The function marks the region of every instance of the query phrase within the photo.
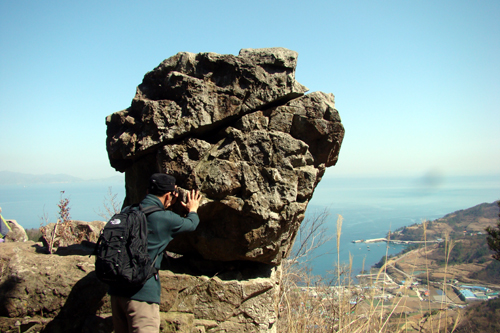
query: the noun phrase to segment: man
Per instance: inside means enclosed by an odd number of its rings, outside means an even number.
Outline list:
[[[161,293],[161,287],[159,278],[156,274],[148,280],[141,288],[119,288],[111,286],[108,291],[111,296],[114,329],[116,333],[129,332],[159,332],[160,322],[159,308]],[[163,256],[163,252],[170,241],[178,234],[184,232],[194,231],[198,225],[199,219],[197,212],[201,198],[199,191],[192,190],[187,196],[187,202],[182,204],[188,211],[188,215],[184,218],[169,210],[164,210],[151,213],[148,217],[148,252],[152,260],[158,255],[155,265],[159,269]],[[155,206],[166,209],[175,203],[178,196],[178,192],[174,177],[166,174],[156,173],[151,176],[147,195],[140,204],[144,207]]]
[[[3,242],[4,242],[4,238],[9,231],[11,231],[11,229],[9,225],[2,216],[1,213],[1,206],[0,208],[0,243]]]

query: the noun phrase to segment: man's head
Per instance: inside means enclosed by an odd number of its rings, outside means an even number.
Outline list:
[[[175,184],[176,180],[173,176],[162,173],[155,173],[150,177],[149,188],[148,186],[149,193],[158,196],[162,196],[165,194],[176,190]]]
[[[174,203],[177,198],[178,192],[177,188],[175,184],[176,180],[173,176],[162,173],[155,173],[150,177],[150,181],[148,189],[149,193],[158,197],[163,203],[165,208],[169,206]]]

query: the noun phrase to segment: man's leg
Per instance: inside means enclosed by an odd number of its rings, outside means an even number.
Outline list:
[[[115,296],[111,296],[112,318],[115,333],[129,333],[129,329],[128,318],[126,308],[127,310],[127,303],[129,299],[122,297]]]
[[[125,297],[111,296],[111,302],[113,318],[113,322],[115,333],[158,333],[160,326],[159,305],[157,304],[131,300]]]
[[[139,333],[158,333],[160,328],[160,324],[159,305],[154,303],[150,303],[132,300],[130,300],[128,305],[128,309],[129,325],[130,332]]]

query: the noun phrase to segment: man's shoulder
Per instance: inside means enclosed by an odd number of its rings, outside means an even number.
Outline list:
[[[162,208],[163,206],[160,200],[156,196],[149,194],[139,203],[144,207],[155,206]]]

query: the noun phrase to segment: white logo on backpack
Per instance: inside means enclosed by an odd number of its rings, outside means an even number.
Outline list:
[[[109,222],[109,223],[113,225],[116,225],[121,223],[121,220],[119,219],[114,219]]]

